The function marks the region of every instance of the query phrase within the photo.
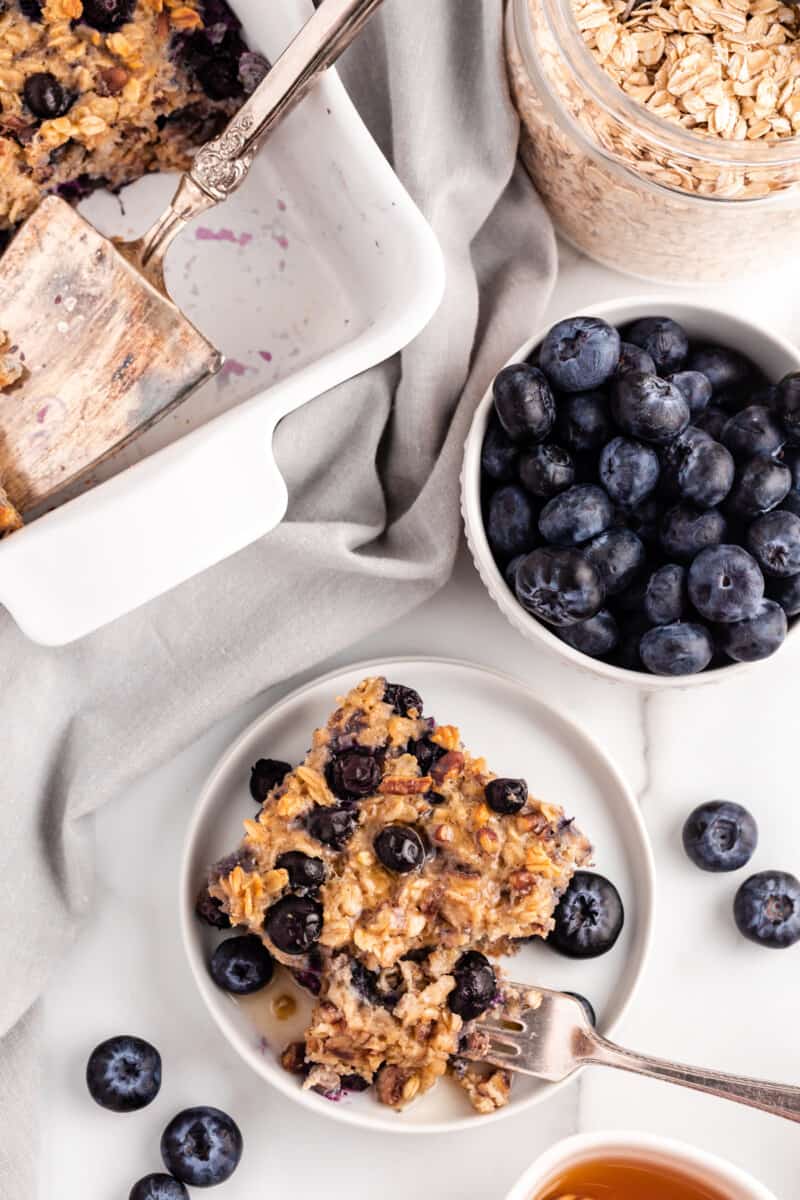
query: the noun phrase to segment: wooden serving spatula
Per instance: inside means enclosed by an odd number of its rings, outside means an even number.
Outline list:
[[[200,149],[167,210],[146,234],[132,243],[115,242],[102,236],[61,198],[48,196],[15,236],[0,263],[0,329],[6,330],[26,365],[22,380],[0,396],[0,483],[19,512],[33,511],[169,412],[222,367],[223,357],[182,314],[166,292],[162,258],[171,242],[190,220],[220,203],[240,186],[265,138],[354,39],[382,0],[324,0],[220,136]]]

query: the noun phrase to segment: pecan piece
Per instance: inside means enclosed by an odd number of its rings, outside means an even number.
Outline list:
[[[524,896],[531,892],[535,884],[535,877],[530,871],[524,868],[520,868],[510,873],[509,881],[513,890],[517,893]]]
[[[384,794],[408,795],[425,793],[431,789],[432,780],[430,776],[387,776],[382,779],[378,789],[379,793]]]
[[[120,66],[114,66],[99,71],[97,93],[102,96],[116,96],[120,94],[130,78],[129,71]]]
[[[306,1075],[308,1068],[305,1058],[305,1044],[302,1042],[291,1042],[281,1054],[279,1060],[283,1068],[290,1073],[297,1075]]]
[[[442,784],[448,775],[458,772],[464,766],[464,755],[461,751],[451,750],[444,755],[431,767],[431,774],[435,783]]]
[[[385,1065],[379,1071],[376,1081],[376,1092],[378,1100],[385,1105],[392,1107],[398,1107],[404,1099],[404,1091],[409,1078],[409,1073],[394,1065]]]

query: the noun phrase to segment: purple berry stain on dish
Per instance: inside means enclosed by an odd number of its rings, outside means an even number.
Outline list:
[[[218,230],[213,230],[204,226],[200,226],[195,232],[196,239],[202,241],[207,241],[228,242],[243,247],[249,245],[253,239],[253,235],[247,231],[237,235],[233,230],[224,227]]]
[[[646,314],[619,330],[597,317],[572,317],[554,326],[526,361],[505,366],[493,382],[493,407],[481,459],[481,490],[485,529],[494,558],[521,607],[577,651],[612,665],[667,677],[767,658],[779,649],[800,606],[800,454],[791,448],[800,435],[800,371],[771,382],[749,358],[724,346],[701,344],[668,316]]]

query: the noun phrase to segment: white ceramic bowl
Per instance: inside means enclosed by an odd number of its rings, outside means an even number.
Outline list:
[[[520,682],[487,668],[449,660],[404,658],[340,668],[299,688],[270,708],[239,736],[218,762],[202,791],[187,831],[179,903],[184,944],[198,991],[225,1039],[262,1079],[310,1111],[359,1127],[401,1133],[444,1133],[462,1129],[476,1130],[546,1100],[566,1083],[553,1084],[522,1077],[516,1080],[509,1105],[490,1115],[477,1117],[452,1081],[444,1080],[400,1114],[385,1108],[368,1092],[333,1103],[303,1088],[278,1063],[277,1052],[304,1033],[310,1011],[309,1001],[281,969],[265,990],[238,1000],[214,986],[206,966],[219,937],[194,917],[194,902],[210,866],[240,842],[243,819],[255,813],[247,784],[252,763],[265,755],[294,762],[303,759],[311,730],[325,720],[335,700],[366,676],[380,674],[418,688],[428,711],[459,723],[465,743],[514,776],[526,777],[537,794],[562,800],[593,840],[597,867],[617,882],[626,905],[626,921],[619,940],[609,954],[584,962],[555,955],[542,944],[524,946],[506,966],[509,977],[528,983],[585,993],[595,1007],[601,1032],[610,1036],[634,994],[652,936],[655,867],[635,797],[600,748],[570,722],[547,707]],[[289,1020],[277,1021],[271,1002],[284,991],[295,995],[299,1008]]]
[[[774,1194],[746,1172],[716,1156],[678,1141],[650,1134],[630,1132],[599,1132],[573,1136],[558,1142],[537,1159],[520,1178],[507,1195],[506,1200],[538,1200],[546,1188],[556,1182],[560,1173],[569,1166],[599,1157],[611,1157],[659,1164],[679,1170],[691,1180],[717,1187],[729,1200],[777,1200]]]
[[[497,605],[513,626],[528,639],[541,645],[562,659],[597,676],[654,690],[682,688],[724,681],[759,664],[734,664],[709,670],[693,676],[662,677],[624,669],[595,660],[568,646],[517,602],[494,561],[484,528],[480,494],[480,467],[481,449],[492,409],[493,396],[490,386],[477,408],[466,443],[461,479],[462,511],[468,544],[481,579]],[[627,299],[610,301],[582,308],[580,314],[600,317],[614,325],[622,325],[638,317],[650,315],[667,315],[682,324],[692,338],[734,347],[748,356],[763,369],[770,379],[777,380],[787,372],[800,369],[800,350],[782,336],[729,312],[667,297],[644,295]],[[509,363],[524,361],[543,339],[553,321],[540,329],[509,359]],[[796,625],[789,633],[789,639],[800,636]]]

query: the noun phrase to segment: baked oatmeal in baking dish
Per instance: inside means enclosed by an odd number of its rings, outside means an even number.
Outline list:
[[[0,250],[16,226],[33,211],[44,193],[55,191],[74,202],[101,185],[116,190],[153,170],[185,170],[193,149],[217,133],[266,74],[267,62],[244,44],[240,23],[224,0],[0,0]]]
[[[423,716],[423,702],[414,690],[376,677],[363,680],[343,699],[324,727],[316,730],[304,762],[292,771],[287,764],[262,759],[255,767],[250,790],[263,803],[257,819],[247,820],[240,848],[213,868],[199,902],[199,913],[212,924],[237,926],[252,934],[317,997],[304,1043],[286,1048],[283,1065],[305,1077],[305,1084],[329,1095],[374,1086],[377,1100],[399,1109],[449,1071],[481,1112],[505,1104],[511,1083],[507,1073],[467,1066],[457,1055],[467,1025],[489,1009],[515,1003],[491,958],[514,951],[520,940],[547,936],[553,925],[553,911],[576,870],[590,859],[589,842],[560,808],[531,797],[525,780],[499,777],[462,745],[457,727]]]

